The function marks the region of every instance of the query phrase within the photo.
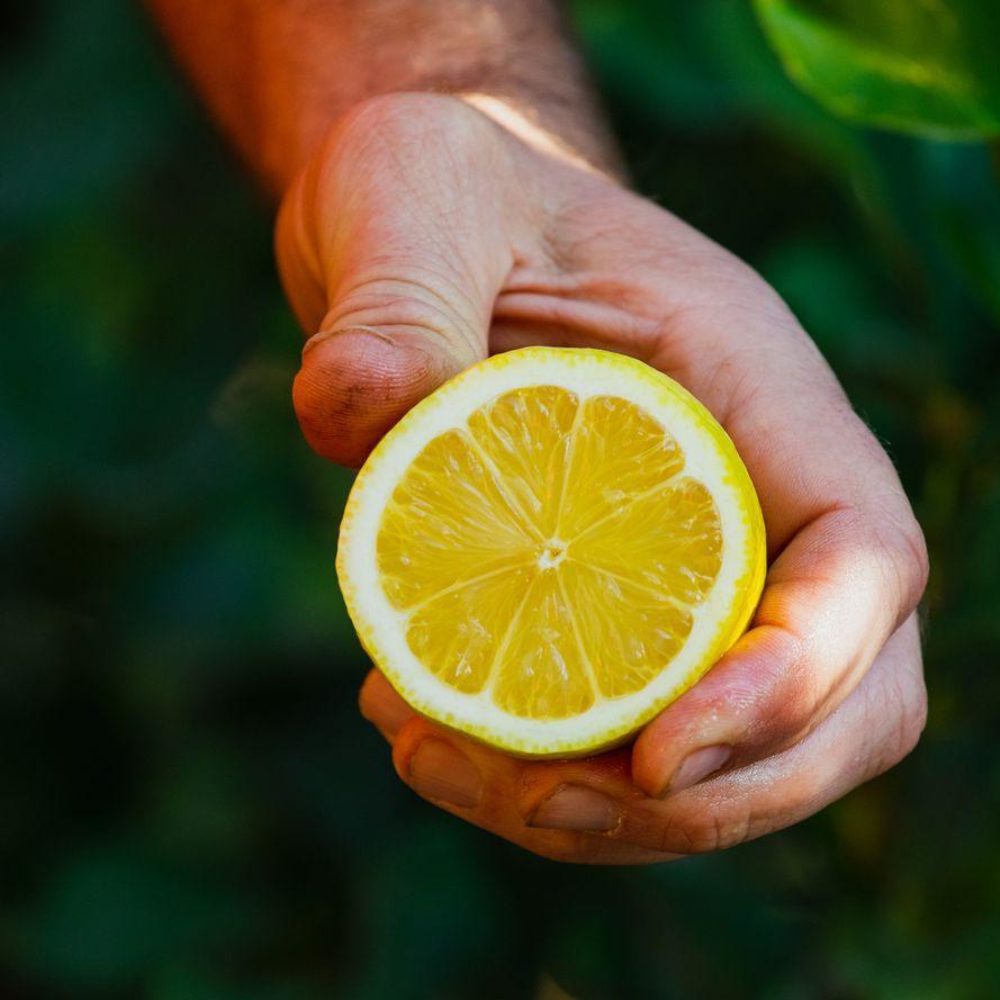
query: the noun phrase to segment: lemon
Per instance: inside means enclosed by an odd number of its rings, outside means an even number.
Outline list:
[[[523,755],[574,755],[619,743],[698,680],[745,630],[761,593],[766,565],[763,519],[755,491],[732,442],[707,410],[675,381],[635,360],[603,351],[533,347],[494,356],[453,379],[411,410],[377,446],[355,480],[342,523],[336,567],[348,610],[366,649],[400,694],[420,713],[493,745]]]

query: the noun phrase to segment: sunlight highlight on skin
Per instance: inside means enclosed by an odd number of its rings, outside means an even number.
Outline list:
[[[482,93],[462,93],[457,96],[485,115],[529,146],[539,152],[556,158],[568,164],[600,176],[609,176],[583,158],[556,136],[542,128],[508,103],[494,96]]]

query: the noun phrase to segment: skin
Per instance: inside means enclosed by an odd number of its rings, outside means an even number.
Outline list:
[[[581,113],[568,115],[566,99],[529,101],[532,85],[520,75],[505,89],[492,67],[473,91],[474,74],[466,65],[457,94],[388,92],[342,105],[336,88],[325,95],[337,109],[329,126],[277,147],[269,136],[294,134],[287,125],[215,111],[246,156],[259,143],[286,153],[258,160],[259,173],[283,194],[276,230],[277,260],[291,305],[308,336],[292,396],[304,435],[319,455],[355,467],[407,409],[447,378],[490,353],[532,344],[601,347],[632,355],[673,376],[705,403],[732,436],[757,486],[767,525],[770,567],[764,594],[750,630],[701,682],[647,725],[631,746],[571,762],[519,761],[416,716],[375,670],[361,689],[361,709],[392,745],[395,770],[418,794],[460,817],[546,857],[576,862],[643,863],[725,848],[801,820],[901,760],[917,744],[927,707],[915,610],[927,580],[927,557],[922,535],[887,454],[854,412],[824,360],[780,299],[750,268],[672,215],[626,189],[581,86],[570,84]],[[220,102],[217,64],[206,68],[193,51],[212,51],[198,20],[165,0],[157,6],[169,36],[210,101]],[[577,70],[547,15],[541,44],[554,47],[545,65]],[[278,16],[309,4],[235,5]],[[445,16],[428,35],[432,56],[450,29]],[[526,0],[503,7],[510,18],[545,7]],[[461,58],[475,64],[475,39],[463,36]]]

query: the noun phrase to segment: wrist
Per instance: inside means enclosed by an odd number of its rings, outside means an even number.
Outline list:
[[[409,0],[345,0],[344,29],[332,55],[337,66],[278,88],[283,102],[266,119],[269,173],[282,189],[337,121],[372,99],[399,93],[424,93],[459,97],[523,139],[528,132],[548,137],[553,146],[598,169],[620,175],[622,171],[618,153],[584,69],[551,0],[438,0],[417,4]],[[320,83],[326,99],[320,101],[316,83]]]
[[[512,107],[524,119],[588,163],[618,173],[618,157],[579,58],[560,19],[555,0],[326,0],[322,3],[280,0],[144,0],[208,105],[210,112],[246,161],[274,194],[281,194],[337,120],[366,99],[396,92],[486,95]]]

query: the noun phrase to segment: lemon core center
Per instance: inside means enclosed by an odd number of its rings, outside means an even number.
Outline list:
[[[545,543],[538,556],[537,561],[538,567],[542,570],[554,568],[562,562],[566,555],[566,543],[556,538],[552,538]]]

